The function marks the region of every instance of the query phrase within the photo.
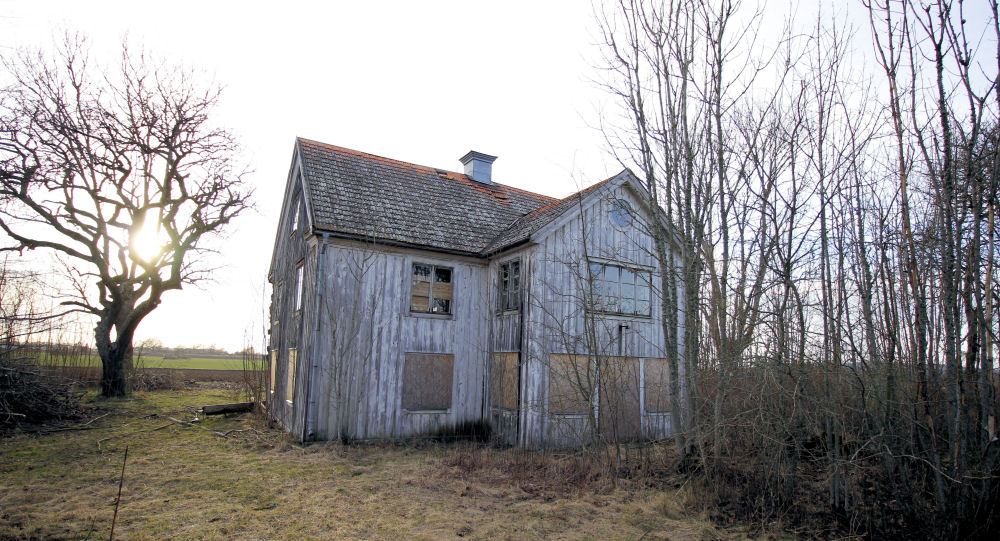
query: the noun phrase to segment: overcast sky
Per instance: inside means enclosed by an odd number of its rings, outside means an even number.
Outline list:
[[[165,294],[162,305],[138,328],[137,340],[155,335],[168,345],[216,345],[233,351],[243,346],[244,334],[263,310],[261,297],[295,137],[300,136],[429,166],[460,171],[459,157],[472,149],[499,156],[494,167],[495,181],[559,197],[618,172],[622,167],[604,153],[601,135],[594,127],[604,94],[591,83],[597,58],[590,2],[228,2],[175,0],[171,2],[0,0],[0,54],[10,55],[19,47],[50,47],[65,28],[88,34],[97,60],[115,59],[123,36],[171,62],[197,68],[226,87],[216,118],[242,138],[253,173],[248,179],[257,188],[257,212],[237,220],[227,241],[221,245],[221,267],[210,284]]]
[[[600,57],[591,5],[588,0],[479,2],[463,1],[238,2],[173,0],[169,2],[0,0],[0,54],[7,56],[24,46],[50,48],[66,29],[88,34],[95,59],[114,64],[123,38],[173,63],[202,70],[207,85],[213,80],[226,87],[215,120],[233,130],[243,141],[257,196],[257,211],[236,221],[216,260],[222,266],[211,283],[164,295],[163,304],[140,326],[136,339],[156,336],[168,345],[216,345],[233,351],[242,347],[246,330],[260,328],[260,315],[266,308],[263,290],[295,136],[300,136],[432,167],[460,170],[458,158],[471,149],[499,156],[494,167],[494,180],[559,198],[622,170],[610,154],[597,127],[607,109],[607,95],[591,81],[600,78]],[[755,37],[778,36],[789,10],[811,30],[819,4],[825,21],[833,11],[855,26],[848,47],[853,69],[874,74],[867,16],[859,2],[774,0],[766,3]],[[987,20],[985,2],[971,2],[965,12],[973,27]]]

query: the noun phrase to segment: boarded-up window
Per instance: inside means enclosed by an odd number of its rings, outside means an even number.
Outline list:
[[[269,384],[269,389],[271,394],[273,395],[275,391],[276,385],[275,379],[276,377],[276,372],[277,358],[278,350],[272,350],[270,355]]]
[[[494,353],[492,357],[490,393],[492,406],[515,410],[517,406],[518,382],[518,353]]]
[[[590,360],[587,356],[579,355],[549,355],[549,411],[553,413],[586,413],[591,409],[593,393],[596,382],[595,374]]]
[[[412,270],[411,303],[410,308],[411,312],[420,312],[440,314],[450,314],[452,309],[452,294],[453,290],[452,277],[452,269],[428,264],[414,263]]]
[[[670,383],[668,363],[666,359],[658,358],[645,359],[644,374],[644,391],[645,411],[653,413],[670,411],[670,396],[669,391]]]
[[[599,358],[600,387],[599,431],[616,441],[638,439],[641,434],[641,419],[639,400],[639,364],[637,358],[614,356],[603,356]]]
[[[409,410],[443,410],[451,407],[452,399],[452,386],[454,362],[454,355],[445,354],[406,353],[403,372],[402,401],[402,408]]]
[[[288,358],[286,378],[286,400],[290,403],[294,402],[295,382],[295,378],[297,362],[297,350],[293,348],[288,350]]]

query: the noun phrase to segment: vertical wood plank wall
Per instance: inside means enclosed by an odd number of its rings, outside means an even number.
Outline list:
[[[315,289],[316,249],[316,239],[305,235],[307,227],[306,211],[298,212],[299,223],[293,232],[290,221],[296,215],[293,204],[302,205],[301,183],[297,181],[293,187],[284,214],[285,220],[279,227],[272,281],[270,351],[275,352],[274,359],[276,363],[274,393],[270,396],[268,405],[272,414],[285,428],[294,434],[301,434],[304,426],[307,380],[303,375],[307,369],[312,350],[309,330],[315,314],[315,309],[308,301]],[[288,396],[288,390],[284,384],[288,379],[289,349],[295,349],[297,357],[295,384],[292,397]],[[297,269],[300,261],[303,265],[303,302],[300,310],[295,310]]]
[[[490,313],[487,306],[488,296],[482,285],[488,283],[486,262],[453,258],[434,253],[399,249],[331,239],[326,255],[323,290],[325,294],[320,311],[319,353],[320,369],[317,390],[316,439],[348,438],[353,439],[392,438],[427,433],[464,422],[482,420],[484,415],[486,368],[488,364]],[[401,402],[405,353],[447,354],[455,356],[451,407],[443,411],[406,411]],[[452,267],[453,300],[451,316],[441,316],[409,313],[412,263],[424,263]]]
[[[642,367],[646,358],[657,359],[666,356],[662,333],[658,267],[653,239],[640,228],[614,226],[610,218],[611,205],[619,198],[628,201],[640,219],[647,220],[639,211],[641,203],[628,187],[620,187],[585,210],[582,214],[550,233],[534,249],[530,288],[532,292],[527,312],[522,392],[521,445],[532,448],[578,444],[594,434],[587,415],[553,413],[549,411],[549,360],[552,355],[575,354],[621,355],[638,358]],[[593,318],[596,340],[588,341],[584,305],[587,283],[585,262],[589,260],[649,270],[652,274],[651,317],[601,315]],[[641,433],[644,438],[659,439],[670,435],[669,413],[648,411],[640,406]],[[587,345],[596,341],[598,351],[594,352]]]

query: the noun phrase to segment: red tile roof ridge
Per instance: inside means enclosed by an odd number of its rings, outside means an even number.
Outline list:
[[[445,178],[463,181],[474,182],[482,187],[489,188],[489,186],[475,181],[462,173],[411,163],[345,147],[329,144],[303,137],[296,137],[299,141],[337,151],[365,157],[389,163],[420,170],[429,173],[436,173],[444,170],[446,174]],[[557,198],[508,185],[499,183],[492,183],[501,188],[517,192],[537,198],[547,200],[553,202],[559,202]]]

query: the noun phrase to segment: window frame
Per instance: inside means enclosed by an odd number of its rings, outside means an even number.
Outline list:
[[[288,348],[288,354],[286,362],[286,385],[285,400],[287,404],[292,405],[294,402],[297,359],[297,348]]]
[[[276,385],[277,367],[279,356],[279,349],[271,349],[269,357],[269,397],[273,397],[276,391]]]
[[[298,230],[300,217],[301,201],[300,197],[296,196],[293,206],[294,206],[294,210],[290,226],[290,235],[294,235]]]
[[[523,286],[523,278],[521,258],[515,258],[499,263],[498,268],[498,312],[515,312],[520,310],[522,302],[521,298],[521,294]],[[516,276],[517,282],[517,286],[513,287],[509,285],[515,279],[515,274],[511,271],[516,263],[517,271]],[[504,280],[504,272],[506,268],[508,279]]]
[[[298,262],[295,273],[296,287],[295,285],[296,293],[294,308],[294,312],[300,312],[303,306],[304,272],[304,259]]]
[[[653,312],[653,293],[652,270],[648,268],[591,260],[589,264],[591,308],[595,313],[626,317],[652,318]],[[609,309],[605,299],[609,297],[606,285],[612,283],[607,278],[608,274],[607,269],[615,269],[618,279],[613,283],[616,289],[614,309]],[[627,271],[632,274],[632,294],[630,298],[622,294],[622,271]],[[646,306],[646,312],[639,312],[640,292],[640,282],[643,278],[645,280]],[[633,309],[627,312],[622,309],[624,299],[631,299]],[[599,267],[599,272],[595,273],[595,266]]]
[[[633,225],[635,212],[628,200],[621,198],[616,198],[611,201],[609,212],[609,217],[614,226],[620,229],[628,228]]]
[[[410,267],[409,279],[410,289],[408,300],[408,311],[411,315],[440,317],[444,318],[453,317],[455,313],[455,300],[454,296],[455,286],[455,270],[454,266],[441,265],[442,264],[412,261]],[[415,281],[414,282],[415,271],[418,266],[430,268],[427,297],[427,310],[414,309],[414,305],[413,301]],[[447,299],[439,299],[448,301],[448,311],[433,311],[436,306],[434,294],[434,285],[438,270],[446,270],[450,273],[449,282],[446,282],[451,285],[451,298]]]

